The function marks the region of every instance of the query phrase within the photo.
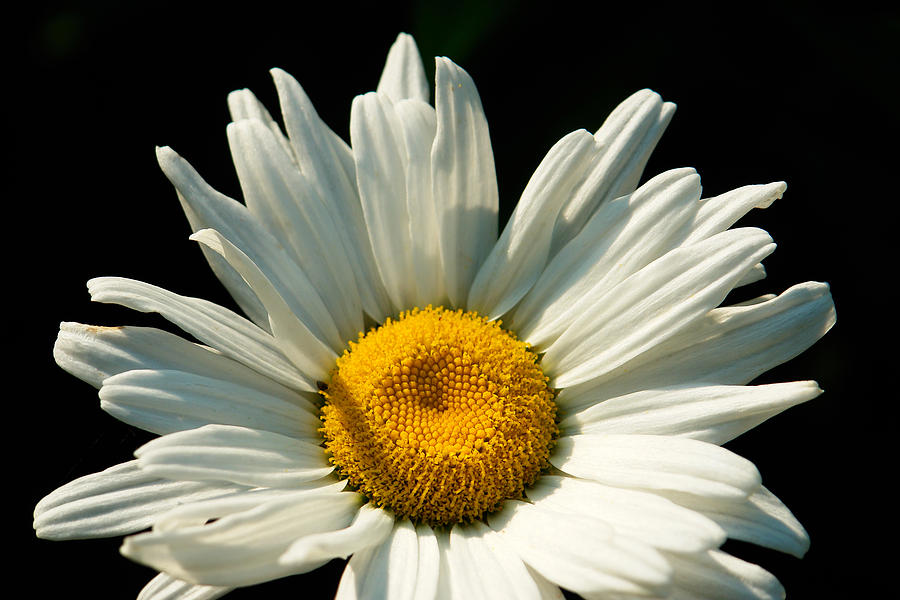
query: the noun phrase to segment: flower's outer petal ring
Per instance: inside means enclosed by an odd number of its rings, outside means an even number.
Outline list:
[[[579,411],[569,413],[559,425],[566,434],[589,433],[645,434],[687,437],[721,445],[789,407],[811,400],[823,392],[813,380],[755,386],[730,386],[698,385],[646,390],[604,400]]]
[[[439,211],[438,221],[441,225],[441,246],[450,303],[456,307],[464,307],[472,281],[497,239],[499,202],[495,169],[488,128],[481,102],[473,81],[466,72],[446,58],[437,58],[435,98],[437,129],[431,155],[434,199]]]
[[[405,33],[400,33],[389,50],[385,65],[376,90],[380,94],[385,94],[395,102],[405,99],[415,99],[428,104],[430,93],[430,85],[425,74],[424,66],[416,44],[412,36]]]
[[[354,161],[350,148],[321,120],[303,89],[295,79],[281,69],[272,69],[271,74],[276,85],[285,125],[298,165],[311,187],[331,213],[341,241],[351,261],[350,266],[357,278],[357,286],[364,310],[379,323],[390,313],[390,300],[379,278],[357,192]]]
[[[283,242],[283,246],[307,276],[325,303],[337,327],[342,340],[354,339],[363,328],[362,307],[353,271],[348,266],[350,262],[330,213],[271,131],[262,121],[252,119],[230,123],[227,130],[229,144],[247,208],[272,235]]]
[[[269,487],[288,488],[324,477],[334,470],[320,446],[274,433],[226,425],[207,425],[199,428],[174,433],[152,440],[134,452],[141,469],[150,474],[176,480],[209,481],[229,481],[253,487]]]
[[[34,527],[38,537],[59,540],[119,536],[142,530],[152,525],[157,515],[179,504],[218,496],[245,489],[239,485],[221,482],[197,482],[164,480],[140,470],[137,461],[129,461],[99,472],[80,477],[62,486],[42,499],[34,509]]]
[[[550,149],[527,185],[500,237],[477,274],[468,295],[467,307],[491,319],[499,318],[517,303],[528,291],[537,279],[545,265],[549,254],[554,222],[561,206],[571,195],[572,191],[584,176],[585,169],[596,151],[594,138],[586,130],[578,130],[564,137]]]
[[[758,566],[744,561],[721,551],[712,550],[706,553],[683,556],[668,556],[675,570],[673,597],[703,600],[717,600],[724,598],[739,600],[781,600],[785,598],[785,590],[774,576]]]
[[[105,380],[100,391],[101,408],[121,421],[151,432],[161,435],[212,424],[232,425],[268,431],[320,444],[318,411],[307,399],[297,394],[288,399],[263,393],[258,390],[226,381],[173,370],[132,370],[114,376]]]
[[[551,374],[553,387],[563,388],[598,377],[664,341],[689,326],[719,304],[747,270],[773,251],[775,246],[767,232],[754,228],[727,230],[695,245],[674,250],[653,262],[596,299],[545,352],[543,362],[545,372]]]
[[[138,595],[137,600],[214,600],[223,596],[233,589],[229,587],[195,585],[174,578],[164,573],[160,573],[145,586]]]
[[[561,391],[556,401],[571,411],[614,397],[641,390],[685,385],[695,383],[724,384],[744,384],[773,367],[790,359],[804,351],[827,332],[836,320],[835,310],[827,283],[807,282],[792,287],[777,297],[742,305],[716,308],[680,333],[603,376]]]
[[[579,434],[560,438],[556,449],[549,459],[551,463],[564,472],[612,486],[636,489],[672,491],[712,498],[720,498],[727,501],[744,499],[761,485],[760,473],[751,462],[719,446],[685,438],[645,435]]]
[[[616,535],[613,529],[602,521],[587,514],[564,513],[514,500],[506,501],[503,510],[488,516],[488,525],[498,532],[518,556],[534,570],[553,583],[587,597],[604,594],[664,596],[672,575],[671,569],[665,558],[655,549],[632,539]]]
[[[306,379],[284,355],[271,335],[254,324],[228,309],[198,298],[184,297],[144,282],[116,277],[101,277],[88,281],[88,289],[94,302],[114,303],[143,312],[156,312],[202,342],[259,373],[286,386],[309,390],[310,386]]]
[[[286,356],[306,375],[318,381],[326,381],[337,357],[333,350],[298,318],[265,275],[251,259],[217,231],[207,229],[194,233],[190,238],[210,248],[224,257],[232,267],[246,279],[265,306],[268,313],[273,334]],[[313,290],[310,290],[309,300],[311,304],[321,303]]]
[[[331,492],[313,493],[302,491],[293,496],[287,495],[242,512],[227,515],[211,523],[165,531],[155,531],[126,538],[120,550],[125,556],[190,583],[217,586],[246,586],[305,571],[296,565],[281,562],[282,555],[298,540],[317,533],[333,533],[347,527],[358,513],[363,499],[358,494],[347,492]],[[210,547],[216,547],[216,552],[209,552]]]

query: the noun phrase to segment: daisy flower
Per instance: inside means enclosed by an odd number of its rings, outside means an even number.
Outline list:
[[[785,593],[771,573],[719,550],[727,537],[802,556],[809,545],[805,530],[764,485],[755,466],[720,445],[821,391],[813,381],[747,386],[748,381],[808,348],[831,327],[836,317],[827,284],[809,282],[738,304],[722,305],[731,290],[764,277],[762,262],[776,247],[765,230],[731,226],[750,209],[767,207],[785,191],[784,182],[747,186],[702,199],[699,176],[691,168],[671,169],[638,185],[644,165],[675,110],[649,89],[636,92],[615,109],[596,133],[573,131],[548,150],[498,237],[498,189],[487,123],[473,80],[448,58],[437,58],[434,103],[414,39],[402,33],[391,48],[377,89],[353,100],[349,145],[322,123],[301,86],[283,70],[273,70],[285,131],[248,89],[231,93],[227,134],[245,202],[222,196],[171,148],[157,153],[211,267],[246,316],[218,305],[131,279],[104,276],[88,283],[93,300],[161,314],[195,341],[155,328],[62,324],[53,355],[62,368],[98,388],[103,411],[159,436],[135,451],[136,459],[67,483],[36,505],[34,527],[42,538],[67,539],[126,535],[121,553],[160,572],[141,592],[142,600],[212,599],[233,589],[315,569],[333,559],[350,557],[336,593],[338,598],[561,598],[563,588],[587,598],[779,598]]]

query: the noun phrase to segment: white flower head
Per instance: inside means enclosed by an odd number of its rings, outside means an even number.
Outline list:
[[[392,47],[376,90],[353,99],[349,146],[321,121],[300,85],[284,71],[273,70],[285,131],[248,89],[230,94],[228,140],[241,185],[243,204],[214,191],[173,149],[158,149],[159,164],[172,183],[210,265],[247,317],[209,302],[129,279],[105,277],[88,282],[93,300],[161,314],[200,343],[154,328],[62,324],[53,355],[61,367],[98,388],[102,408],[122,421],[160,436],[135,451],[135,459],[66,484],[36,505],[34,526],[40,538],[65,539],[126,535],[121,553],[160,572],[141,592],[142,600],[215,599],[232,589],[315,569],[332,559],[350,557],[337,593],[338,598],[560,598],[564,588],[588,598],[780,598],[785,592],[772,574],[719,550],[728,537],[802,556],[808,547],[807,533],[783,504],[764,487],[754,465],[720,446],[772,416],[822,393],[813,381],[749,386],[748,381],[808,348],[832,326],[836,317],[827,284],[809,282],[737,305],[721,305],[731,290],[766,276],[761,263],[775,247],[765,230],[730,227],[753,207],[767,207],[786,190],[782,182],[744,187],[702,199],[699,175],[689,168],[670,170],[638,184],[645,164],[675,109],[651,90],[638,91],[617,107],[596,133],[573,131],[549,149],[498,237],[498,189],[487,122],[474,83],[466,72],[446,58],[437,58],[434,105],[416,44],[402,33]]]

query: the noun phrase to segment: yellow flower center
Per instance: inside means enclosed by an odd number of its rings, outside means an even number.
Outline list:
[[[500,507],[505,499],[521,498],[525,487],[533,483],[548,463],[550,449],[558,434],[553,393],[537,361],[537,356],[511,333],[473,312],[451,311],[429,306],[425,310],[413,309],[362,336],[340,357],[323,394],[327,399],[322,411],[326,446],[341,475],[375,504],[391,509],[398,515],[437,526],[475,520]]]

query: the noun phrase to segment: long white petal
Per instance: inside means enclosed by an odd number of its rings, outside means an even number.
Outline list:
[[[296,498],[289,495],[268,502],[249,510],[225,516],[211,523],[167,531],[155,531],[126,538],[120,550],[125,556],[191,583],[218,586],[245,586],[305,571],[302,567],[281,562],[280,558],[291,545],[306,536],[326,532],[336,532],[348,526],[359,511],[362,499],[358,494],[346,492],[326,492],[313,494],[299,491]]]
[[[304,376],[286,358],[271,335],[243,317],[225,308],[202,299],[182,296],[150,284],[134,280],[115,277],[94,278],[88,282],[88,288],[92,301],[118,304],[143,312],[157,312],[186,332],[225,355],[278,382],[291,387],[307,388]]]
[[[688,600],[717,600],[724,598],[739,600],[780,600],[785,598],[785,590],[774,576],[758,566],[744,561],[723,552],[713,550],[704,554],[685,556],[669,556],[675,571],[673,598]]]
[[[674,492],[661,492],[670,500],[708,517],[724,528],[729,537],[802,557],[809,548],[810,543],[808,534],[802,525],[786,506],[765,487],[761,486],[743,501],[725,502]]]
[[[334,351],[326,342],[307,326],[307,320],[299,319],[265,275],[252,260],[218,232],[211,230],[201,230],[190,237],[210,248],[224,257],[232,267],[246,279],[265,305],[268,313],[273,334],[283,352],[304,374],[317,380],[326,380],[337,356]],[[310,289],[308,299],[311,312],[327,323],[331,320],[324,306],[314,291]],[[331,322],[333,336],[338,335]],[[334,340],[330,335],[327,340]]]
[[[515,310],[513,321],[516,331],[535,346],[545,347],[554,340],[601,294],[679,245],[698,207],[701,191],[699,178],[694,170],[685,168],[668,171],[653,178],[630,195],[603,204],[577,236],[561,249],[544,271],[534,287]]]
[[[200,526],[229,515],[244,512],[275,500],[289,497],[299,503],[318,494],[341,492],[347,485],[332,475],[312,482],[305,482],[289,489],[267,488],[246,488],[227,494],[178,505],[157,516],[153,524],[153,530],[159,533]]]
[[[711,519],[674,503],[653,493],[614,487],[583,479],[545,475],[526,494],[532,503],[565,512],[591,514],[612,527],[617,534],[635,539],[659,549],[680,553],[691,553],[716,548],[725,541],[726,532]]]
[[[174,578],[164,573],[160,573],[145,586],[138,595],[137,600],[212,600],[222,597],[233,589],[229,587],[195,585]]]
[[[291,256],[302,269],[325,302],[343,340],[354,339],[363,328],[362,307],[353,272],[348,266],[350,262],[331,215],[319,196],[313,190],[272,132],[259,120],[253,119],[231,123],[227,130],[232,155],[248,209],[274,236],[283,241]]]
[[[483,524],[477,521],[470,524],[456,526],[450,531],[449,547],[446,555],[452,579],[451,588],[460,600],[475,600],[528,599],[541,600],[540,589],[522,561],[503,538]]]
[[[376,91],[389,97],[395,102],[404,99],[414,99],[427,103],[429,99],[429,83],[426,77],[421,57],[413,37],[405,33],[400,33],[391,47]]]
[[[727,384],[745,384],[762,373],[798,355],[826,333],[835,322],[834,306],[827,284],[810,282],[794,286],[775,298],[750,304],[716,308],[679,334],[601,377],[561,391],[557,401],[572,410],[616,396],[624,395],[638,390],[668,387],[694,383]]]
[[[279,559],[280,565],[288,565],[300,573],[319,567],[334,558],[346,558],[356,551],[378,545],[389,536],[395,520],[393,514],[381,508],[366,504],[359,508],[352,522],[346,528],[336,531],[314,533],[300,538],[289,546]]]
[[[275,396],[231,382],[173,370],[145,370],[127,371],[106,379],[100,391],[101,408],[122,421],[148,431],[161,435],[211,424],[233,425],[258,429],[309,440],[320,440],[317,430],[321,425],[316,407],[300,394]]]
[[[553,254],[577,234],[595,211],[604,203],[631,192],[636,188],[646,162],[674,113],[675,105],[669,102],[664,103],[657,93],[645,89],[634,93],[614,110],[595,134],[599,150],[595,157],[590,175],[561,211],[553,233]]]
[[[555,387],[566,387],[600,376],[671,337],[697,320],[721,302],[744,272],[774,249],[770,236],[760,229],[736,229],[726,231],[694,245],[673,250],[626,279],[622,283],[596,298],[596,303],[587,309],[546,351],[543,358],[544,371],[550,373]]]
[[[276,85],[286,129],[300,169],[314,191],[329,210],[351,263],[350,267],[357,278],[357,285],[364,309],[377,322],[390,313],[390,300],[380,281],[368,237],[356,186],[352,152],[345,142],[335,135],[319,117],[305,92],[293,77],[279,69],[273,69],[271,73]]]
[[[414,271],[407,196],[406,192],[405,151],[401,126],[392,102],[387,96],[372,92],[354,98],[351,111],[351,140],[356,167],[358,188],[369,237],[380,277],[393,303],[394,315],[412,306],[415,294],[415,284],[410,275]]]
[[[158,477],[199,481],[229,481],[249,486],[276,487],[285,488],[326,477],[333,469],[322,448],[315,444],[273,433],[226,425],[207,425],[200,428],[173,433],[153,440],[134,451],[141,469]]]
[[[452,306],[463,307],[472,281],[497,239],[498,219],[498,190],[489,133],[480,98],[471,78],[466,72],[446,58],[437,58],[435,99],[437,127],[432,153],[433,192],[441,226],[441,245],[449,298]]]
[[[615,535],[614,530],[603,522],[585,513],[578,514],[564,513],[518,501],[508,501],[500,512],[489,515],[488,524],[503,537],[524,562],[547,579],[560,586],[585,596],[603,593],[616,594],[663,595],[672,575],[668,562],[660,553],[651,547],[631,539]]]
[[[241,89],[228,93],[227,102],[231,118],[234,122],[251,119],[259,120],[267,127],[291,161],[296,165],[296,158],[288,140],[277,123],[268,110],[249,89]]]
[[[795,382],[754,386],[729,386],[697,385],[663,389],[651,389],[608,399],[567,415],[559,425],[567,434],[590,433],[646,434],[682,436],[717,444],[723,444],[758,424],[790,407],[812,399],[823,391],[812,381]]]
[[[741,217],[753,208],[765,208],[781,197],[786,189],[786,184],[782,182],[776,182],[768,184],[744,186],[712,198],[704,199],[701,203],[689,237],[683,243],[690,244],[715,234],[730,227]]]
[[[404,155],[401,157],[405,164],[407,209],[409,217],[409,234],[412,246],[411,253],[413,264],[416,296],[414,304],[421,307],[431,304],[445,304],[445,279],[440,240],[441,228],[438,219],[438,212],[432,187],[431,152],[436,130],[436,114],[432,106],[417,100],[409,99],[397,102],[394,106],[400,127]]]
[[[396,522],[391,533],[381,544],[367,548],[353,554],[342,576],[336,596],[336,600],[357,600],[382,598],[395,600],[416,600],[421,597],[415,595],[419,563],[419,545],[415,526],[407,519]]]
[[[164,480],[139,469],[137,461],[129,461],[99,472],[75,479],[46,496],[35,506],[34,525],[38,537],[59,540],[118,536],[142,530],[152,525],[158,515],[177,505],[222,495],[241,489],[238,485],[221,482],[197,482]]]
[[[713,498],[742,499],[757,489],[761,483],[760,474],[751,462],[719,446],[689,439],[664,436],[601,434],[579,434],[560,438],[556,449],[550,459],[551,463],[564,472],[612,486],[651,490],[670,490]]]
[[[538,167],[525,189],[500,237],[477,274],[468,295],[467,307],[493,319],[501,316],[516,304],[535,282],[546,264],[549,253],[554,222],[563,203],[570,198],[573,189],[583,179],[586,166],[595,153],[595,140],[586,130],[580,130],[567,135],[554,145]]]

